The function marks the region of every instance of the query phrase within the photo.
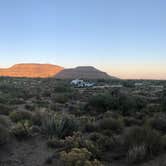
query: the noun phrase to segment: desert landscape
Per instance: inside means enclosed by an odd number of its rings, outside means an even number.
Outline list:
[[[166,100],[165,96],[166,92],[166,81],[144,80],[124,80],[110,76],[92,67],[78,67],[72,71],[67,72],[67,77],[59,78],[54,77],[36,78],[21,77],[22,73],[17,73],[17,77],[1,77],[0,82],[0,165],[7,166],[64,166],[90,165],[95,166],[126,166],[130,165],[147,166],[160,166],[166,164],[165,156],[166,148]],[[94,82],[94,85],[90,87],[79,87],[71,85],[73,77],[73,72],[78,78]],[[39,73],[39,69],[35,72],[33,71],[34,76],[39,76],[46,69],[44,64],[40,68],[45,67]],[[24,69],[29,69],[29,64],[24,65]],[[91,72],[93,75],[92,80],[88,78]],[[29,70],[27,73],[32,76]],[[50,70],[47,71],[49,76]],[[87,69],[89,74],[86,75]]]
[[[166,166],[166,0],[0,0],[0,166]]]

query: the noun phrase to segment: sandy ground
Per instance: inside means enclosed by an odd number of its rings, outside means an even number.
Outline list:
[[[48,148],[46,144],[46,139],[42,138],[43,137],[35,136],[37,137],[30,138],[26,140],[21,141],[13,140],[9,143],[6,145],[1,147],[0,150],[0,166],[47,166],[50,164],[46,164],[46,159],[47,161],[48,157],[52,156],[54,152],[54,150]],[[162,154],[154,159],[149,161],[142,164],[132,165],[135,166],[166,166],[166,154]],[[108,164],[108,166],[129,166],[126,162],[122,161],[118,161]],[[62,165],[58,160],[54,160],[52,164],[49,165],[51,166],[62,166]]]
[[[11,142],[7,145],[1,148],[0,151],[0,166],[45,166],[48,164],[45,164],[46,159],[53,154],[53,151],[47,148],[46,143],[46,141],[42,138],[36,137],[36,138],[20,141],[19,142],[15,140]]]

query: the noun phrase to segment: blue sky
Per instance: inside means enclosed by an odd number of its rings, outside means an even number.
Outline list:
[[[92,65],[106,71],[111,74],[124,78],[151,78],[166,79],[166,0],[0,0],[0,67],[7,67],[13,64],[25,62],[50,63],[61,65],[65,67],[72,67],[80,65]]]

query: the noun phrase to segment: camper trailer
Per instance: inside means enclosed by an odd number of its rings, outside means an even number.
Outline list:
[[[77,80],[72,80],[70,84],[76,87],[82,88],[83,87],[93,87],[94,85],[94,83],[91,83],[83,80],[75,79]]]

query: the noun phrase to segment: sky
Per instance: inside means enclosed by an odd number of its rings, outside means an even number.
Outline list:
[[[62,66],[67,68],[79,66],[94,66],[113,75],[121,78],[130,79],[134,78],[141,79],[166,79],[166,0],[0,0],[0,67],[8,67],[17,63],[50,63]]]

